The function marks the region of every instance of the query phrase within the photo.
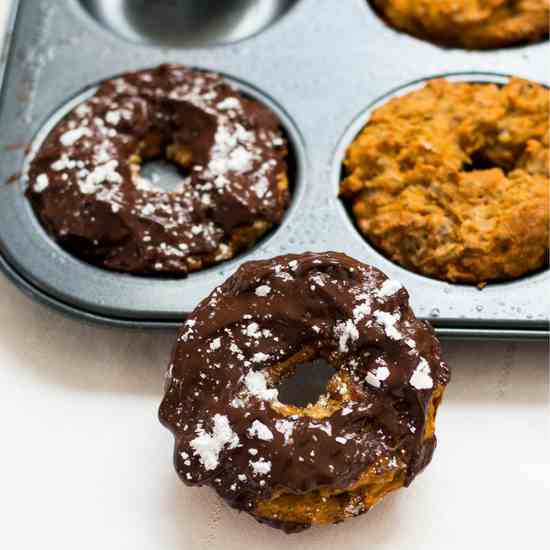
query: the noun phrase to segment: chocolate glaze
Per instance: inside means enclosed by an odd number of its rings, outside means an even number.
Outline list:
[[[50,134],[32,162],[29,171],[28,197],[45,228],[66,248],[83,259],[106,268],[136,273],[184,274],[189,271],[229,258],[237,251],[231,241],[235,231],[259,221],[267,228],[280,223],[289,202],[289,190],[278,185],[278,178],[286,175],[287,144],[276,115],[260,103],[244,97],[219,75],[174,65],[164,65],[157,68],[128,74],[103,83],[91,98],[73,110]],[[183,175],[179,191],[169,193],[144,180],[129,159],[142,152],[144,141],[152,135],[158,138],[161,152],[168,145],[187,148],[193,154],[188,175]],[[251,245],[259,237],[255,234],[243,245]]]
[[[258,499],[269,499],[275,489],[283,488],[290,493],[303,494],[323,488],[347,488],[382,456],[391,454],[397,446],[407,467],[405,484],[409,484],[430,461],[436,442],[435,437],[425,437],[427,409],[435,389],[447,384],[450,372],[441,357],[439,343],[430,324],[416,319],[408,303],[407,290],[378,270],[337,252],[282,256],[269,260],[246,263],[197,307],[182,326],[167,374],[166,393],[160,408],[160,420],[175,436],[175,469],[187,485],[210,485],[233,507],[253,513]],[[346,390],[350,396],[334,414],[321,420],[299,415],[285,417],[276,411],[278,401],[269,376],[261,376],[272,367],[308,347],[314,348],[316,357],[327,359],[351,380]],[[291,532],[308,526],[258,519]]]

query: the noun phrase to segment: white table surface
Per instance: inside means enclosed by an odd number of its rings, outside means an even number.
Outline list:
[[[423,550],[516,549],[536,550],[548,547],[548,504],[550,496],[548,366],[548,347],[541,343],[445,343],[444,348],[454,376],[439,414],[438,430],[440,445],[431,466],[407,489],[392,495],[367,515],[344,524],[287,537],[225,507],[208,489],[188,489],[179,482],[171,466],[172,438],[159,424],[156,417],[162,391],[162,376],[175,334],[168,332],[134,332],[88,326],[66,318],[27,299],[0,274],[0,548],[10,550],[44,548],[89,550],[156,549],[278,549],[290,542],[295,550],[314,549]],[[9,1],[0,0],[0,20]]]

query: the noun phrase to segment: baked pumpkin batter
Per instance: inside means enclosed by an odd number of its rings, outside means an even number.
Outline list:
[[[507,85],[454,83],[441,79],[431,81],[422,89],[391,100],[372,114],[371,119],[349,148],[344,164],[348,174],[341,184],[341,196],[351,201],[354,216],[360,229],[369,241],[400,265],[424,275],[453,282],[482,284],[488,281],[513,279],[548,266],[549,180],[549,117],[548,90],[540,85],[513,77]]]
[[[548,36],[550,5],[549,0],[403,0],[371,0],[376,9],[388,23],[397,29],[423,39],[444,45],[474,49],[482,49],[504,47],[523,43],[540,41]]]

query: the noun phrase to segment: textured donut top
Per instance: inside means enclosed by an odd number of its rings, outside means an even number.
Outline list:
[[[549,91],[541,85],[513,77],[506,85],[455,82],[439,79],[429,81],[423,88],[393,99],[376,109],[365,127],[349,147],[344,161],[348,175],[341,183],[341,193],[353,200],[353,210],[360,228],[370,241],[397,263],[428,276],[455,282],[475,283],[518,277],[548,265],[549,181]]]
[[[338,253],[309,254],[282,256],[271,260],[246,263],[196,308],[186,321],[177,342],[167,376],[166,394],[160,409],[160,420],[175,434],[176,446],[175,455],[176,469],[187,484],[210,484],[233,505],[242,509],[252,509],[256,497],[269,498],[276,487],[300,494],[324,487],[348,487],[370,465],[400,446],[407,469],[407,483],[429,462],[435,441],[425,439],[426,409],[436,387],[448,383],[448,368],[441,358],[439,344],[430,326],[414,317],[406,291],[397,281],[389,280],[379,271]],[[314,347],[318,355],[349,374],[353,387],[337,390],[350,395],[332,415],[321,419],[306,415],[283,416],[276,411],[278,393],[262,369],[272,367],[308,347]]]
[[[397,28],[420,38],[429,40],[449,46],[456,46],[470,48],[493,48],[538,41],[548,37],[548,19],[550,11],[550,0],[459,0],[371,0],[387,21]]]
[[[132,73],[104,82],[93,96],[73,110],[51,133],[33,161],[29,171],[29,195],[45,226],[60,239],[81,248],[94,247],[98,255],[108,248],[106,266],[112,257],[113,268],[133,271],[150,268],[158,271],[185,272],[189,267],[186,261],[189,257],[213,254],[223,259],[231,232],[256,220],[264,220],[271,224],[279,223],[288,204],[288,190],[278,188],[277,177],[286,174],[286,145],[277,116],[258,102],[244,97],[219,75],[172,65],[164,65],[155,69]],[[191,152],[189,172],[175,192],[166,192],[141,176],[132,161],[151,137],[164,139]]]

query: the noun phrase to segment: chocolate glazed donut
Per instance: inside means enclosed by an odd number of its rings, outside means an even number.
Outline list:
[[[330,252],[283,256],[271,260],[246,263],[197,307],[186,321],[179,336],[167,374],[166,393],[160,408],[160,420],[175,436],[175,469],[187,485],[210,485],[234,508],[246,511],[260,521],[292,533],[313,525],[333,523],[364,513],[389,492],[409,484],[430,461],[436,444],[434,429],[435,414],[450,375],[447,366],[441,357],[439,343],[428,323],[416,319],[408,303],[408,292],[397,282],[386,278],[380,271],[342,254]],[[303,408],[279,402],[277,384],[301,364],[317,359],[327,360],[336,371],[318,402]]]
[[[183,275],[230,258],[253,244],[273,226],[280,223],[289,203],[289,187],[287,177],[287,143],[276,115],[266,107],[242,94],[219,75],[175,65],[163,65],[157,68],[128,74],[104,82],[93,96],[73,110],[50,134],[31,163],[27,194],[37,215],[45,228],[67,250],[85,260],[105,268],[137,274]],[[181,184],[169,193],[141,175],[142,162],[163,157],[181,168]]]

